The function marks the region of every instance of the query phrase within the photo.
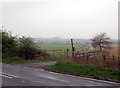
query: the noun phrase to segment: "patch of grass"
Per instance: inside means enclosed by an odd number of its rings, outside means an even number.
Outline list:
[[[28,61],[23,58],[17,57],[11,57],[9,58],[2,58],[2,62],[5,63],[26,63]]]
[[[55,61],[55,59],[53,58],[42,58],[31,60],[25,60],[24,58],[18,57],[11,57],[9,58],[2,58],[2,62],[5,63],[27,63],[40,62],[46,62]]]
[[[84,74],[96,76],[100,77],[104,77],[113,79],[120,80],[119,74],[120,76],[120,70],[116,69],[109,68],[99,67],[91,66],[87,65],[83,65],[70,63],[60,62],[58,62],[54,65],[45,66],[47,67],[45,68],[52,69],[58,71],[63,71],[72,72],[80,74]]]

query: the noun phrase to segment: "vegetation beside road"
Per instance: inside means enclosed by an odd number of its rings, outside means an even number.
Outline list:
[[[68,63],[62,62],[58,62],[54,65],[50,65],[45,67],[45,68],[58,71],[67,72],[71,72],[79,74],[90,75],[98,77],[108,78],[113,79],[120,80],[119,74],[120,76],[120,70],[119,69],[107,68],[94,66],[84,65],[79,64],[75,64],[67,62]]]
[[[10,61],[14,60],[10,58],[19,57],[20,60],[17,61],[21,61],[20,57],[21,58],[24,58],[26,60],[34,60],[38,58],[39,57],[45,57],[49,55],[44,51],[38,48],[39,46],[34,42],[32,38],[28,36],[29,37],[24,36],[20,37],[14,36],[9,32],[5,30],[0,30],[0,34],[2,35],[2,43],[1,41],[0,45],[2,45],[2,59],[5,59],[5,61]],[[8,58],[12,60],[8,60],[4,58]]]

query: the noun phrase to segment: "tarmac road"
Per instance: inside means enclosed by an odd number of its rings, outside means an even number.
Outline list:
[[[0,76],[2,76],[2,86],[117,86],[119,85],[113,82],[108,82],[99,80],[95,80],[82,77],[78,77],[64,74],[56,73],[47,71],[43,71],[45,70],[40,68],[35,68],[19,66],[15,66],[8,64],[2,64],[2,72],[0,72]]]

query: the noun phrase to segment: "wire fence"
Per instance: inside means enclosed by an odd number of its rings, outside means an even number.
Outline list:
[[[47,51],[48,54],[53,57],[58,61],[59,59],[59,61],[72,62],[78,64],[85,64],[94,65],[108,67],[120,68],[119,66],[119,62],[117,58],[118,57],[116,57],[113,55],[107,54],[102,52],[102,53],[98,51],[91,51],[88,49],[82,51],[78,51],[72,52],[73,51],[68,49],[66,50],[53,50]]]

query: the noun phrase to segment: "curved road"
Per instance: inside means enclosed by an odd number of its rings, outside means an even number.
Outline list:
[[[42,69],[38,68],[34,68],[28,67],[18,66],[7,64],[2,64],[2,72],[0,72],[0,76],[2,76],[2,85],[5,86],[113,86],[117,87],[119,85],[115,83],[102,81],[98,80],[94,80],[82,77],[78,77],[64,74],[49,72],[50,71],[45,71]]]

